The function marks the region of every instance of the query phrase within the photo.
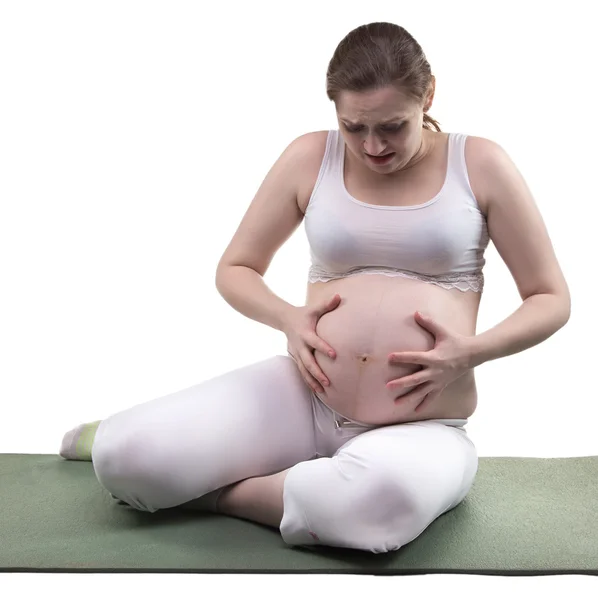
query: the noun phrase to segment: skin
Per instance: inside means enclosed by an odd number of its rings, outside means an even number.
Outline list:
[[[481,195],[485,204],[490,238],[513,277],[523,303],[515,312],[491,330],[477,336],[474,360],[475,365],[532,347],[551,335],[568,321],[571,308],[570,293],[542,217],[529,188],[517,167],[500,145],[484,138],[471,137],[475,147],[476,167],[485,185]],[[337,104],[338,125],[346,132],[345,124],[348,119],[361,125],[360,132],[345,134],[348,155],[361,175],[379,183],[381,176],[391,178],[412,167],[426,157],[433,148],[433,135],[422,127],[423,115],[432,105],[434,85],[420,109],[397,91],[389,88],[359,94],[343,92]],[[229,488],[220,496],[219,509],[223,513],[279,528],[283,512],[283,496],[284,482],[290,468],[272,475],[246,479]],[[381,121],[394,117],[398,112],[407,115],[407,128],[398,135],[382,128]],[[364,154],[380,155],[394,150],[398,154],[388,166],[375,166]]]
[[[321,304],[336,293],[347,300],[339,308],[318,320],[317,335],[339,353],[333,360],[316,348],[313,360],[306,356],[298,366],[307,382],[328,406],[349,417],[365,423],[380,425],[425,418],[466,418],[475,409],[476,391],[472,373],[447,387],[442,404],[428,402],[424,410],[414,414],[415,402],[397,400],[411,391],[408,386],[387,387],[388,382],[410,375],[421,369],[416,365],[387,363],[389,352],[432,350],[435,340],[411,318],[416,310],[430,311],[442,322],[449,322],[457,334],[473,336],[480,293],[448,290],[418,282],[369,275],[309,285],[306,304]],[[358,182],[362,201],[372,189],[373,197],[388,196],[390,205],[397,189],[406,189],[405,182],[421,180],[423,171],[436,173],[440,146],[446,142],[446,135],[423,128],[425,114],[432,105],[434,90],[433,83],[424,102],[418,103],[392,87],[357,93],[345,91],[337,97],[337,117],[345,148],[346,171],[354,182]],[[383,155],[390,152],[395,156],[387,165],[376,165],[368,155]],[[346,327],[354,319],[359,319],[360,327]],[[307,189],[301,196],[301,209],[308,195]],[[377,327],[380,320],[385,320],[385,327]]]
[[[355,166],[365,178],[377,178],[381,175],[391,180],[394,176],[411,168],[427,157],[434,149],[435,137],[428,130],[423,128],[424,113],[428,111],[432,105],[435,89],[434,79],[429,93],[423,105],[416,103],[391,86],[368,92],[342,92],[337,103],[337,119],[344,136],[350,158],[354,159]],[[376,156],[384,155],[390,152],[397,152],[390,164],[382,166],[373,164],[364,153]],[[396,130],[402,121],[401,129]],[[397,115],[402,118],[394,119]],[[392,119],[391,123],[384,122]]]
[[[342,92],[337,107],[337,117],[339,124],[347,133],[347,148],[365,177],[378,177],[382,175],[389,178],[412,167],[427,157],[434,148],[433,136],[427,136],[427,130],[422,127],[424,114],[432,105],[435,81],[423,106],[413,102],[394,88],[389,87],[369,92]],[[253,521],[279,528],[283,514],[283,487],[289,469],[268,476],[248,478],[226,489],[218,499],[218,511],[223,514]],[[396,151],[396,156],[389,165],[374,165],[363,153],[375,156],[387,154]],[[396,120],[389,124],[381,123],[398,115],[406,115],[407,119]],[[351,123],[350,127],[359,126],[359,132],[348,132],[346,127]],[[405,121],[400,130],[395,130],[400,121]]]

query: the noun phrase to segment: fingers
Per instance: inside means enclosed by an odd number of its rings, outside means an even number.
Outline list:
[[[427,384],[423,384],[403,390],[402,394],[395,398],[395,403],[410,404],[415,404],[420,403],[426,398],[424,397],[433,391],[433,384],[429,383]]]
[[[402,378],[393,380],[387,383],[387,388],[400,389],[412,389],[430,380],[430,370],[420,370],[415,372],[415,374],[404,376]]]
[[[315,381],[324,386],[327,386],[329,383],[325,375],[320,368],[314,357],[313,353],[309,350],[305,350],[301,355],[302,360],[303,364],[307,371],[312,377]],[[318,391],[324,392],[324,390],[322,389]]]
[[[315,360],[313,352],[307,351],[304,356],[303,362],[306,368],[316,380],[325,386],[329,386],[329,381],[319,366],[316,360]],[[336,358],[336,353],[331,347],[318,337],[314,336],[313,340],[310,344],[314,349],[332,358]],[[322,388],[321,392],[325,392]]]
[[[332,354],[331,358],[336,358],[336,352],[315,334],[309,342],[304,344],[302,350],[296,352],[298,358],[293,356],[303,378],[314,392],[325,393],[324,386],[329,386],[330,382],[319,366],[314,357],[314,349],[327,355]]]
[[[341,299],[340,294],[335,294],[332,298],[318,305],[312,309],[312,314],[316,315],[316,317],[320,317],[324,314],[333,310],[337,308],[340,303]]]
[[[335,295],[329,302],[328,305],[329,308],[334,307],[336,307],[340,301],[340,295],[336,294]]]
[[[313,391],[316,392],[324,393],[324,388],[319,384],[317,380],[306,368],[301,359],[296,362],[301,374],[303,378]]]
[[[326,311],[331,309],[331,308],[337,304],[341,297],[337,294],[336,293],[333,297],[324,302],[323,307],[322,305],[322,310]]]
[[[328,356],[331,358],[335,358],[336,354],[332,347],[331,347],[325,342],[320,338],[314,335],[309,341],[311,347],[319,352]],[[332,356],[329,354],[332,353]]]

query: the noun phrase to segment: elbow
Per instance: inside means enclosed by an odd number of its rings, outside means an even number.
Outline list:
[[[216,270],[214,281],[215,286],[218,292],[222,295],[222,286],[224,278],[229,267],[227,265],[223,265],[219,264]]]
[[[555,294],[556,300],[558,307],[559,318],[558,322],[560,330],[569,320],[571,315],[571,298],[568,289],[566,292],[559,294]]]
[[[571,297],[569,289],[566,283],[563,291],[560,295],[563,314],[563,326],[568,322],[571,315]]]
[[[244,265],[235,265],[227,263],[220,263],[217,267],[214,280],[215,286],[218,292],[222,295],[225,288],[226,283],[230,280],[230,274],[236,269]]]
[[[564,312],[561,328],[562,327],[569,321],[571,314],[571,305],[569,301]]]

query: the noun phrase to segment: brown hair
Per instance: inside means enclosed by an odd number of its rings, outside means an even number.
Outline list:
[[[344,90],[354,92],[367,91],[391,85],[418,103],[423,107],[430,92],[433,78],[430,66],[421,47],[411,34],[402,27],[393,23],[385,22],[375,22],[357,27],[344,37],[337,47],[329,64],[326,77],[327,95],[336,105],[339,94]],[[439,122],[424,112],[423,119],[423,128],[441,130]]]

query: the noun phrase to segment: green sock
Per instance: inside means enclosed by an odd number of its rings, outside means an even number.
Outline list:
[[[59,454],[62,457],[68,460],[74,460],[91,461],[91,452],[96,432],[101,420],[82,424],[66,433],[63,438]]]

